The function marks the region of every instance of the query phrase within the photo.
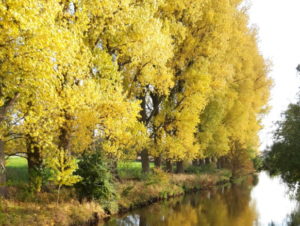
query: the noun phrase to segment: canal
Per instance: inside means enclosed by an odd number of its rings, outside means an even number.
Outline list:
[[[116,225],[125,226],[131,226],[135,225],[144,226],[192,226],[196,225],[205,226],[250,226],[254,225],[261,226],[271,226],[300,225],[300,213],[298,203],[287,187],[279,177],[270,177],[266,172],[262,172],[258,175],[248,177],[239,183],[216,188],[209,191],[202,191],[171,199],[167,201],[156,203],[150,206],[133,211],[121,216],[111,218],[105,225],[110,226]]]

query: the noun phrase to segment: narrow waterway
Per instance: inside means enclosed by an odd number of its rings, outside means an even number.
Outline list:
[[[221,188],[216,188],[210,191],[203,191],[157,203],[147,207],[130,212],[122,216],[112,218],[104,224],[108,226],[116,225],[129,226],[133,225],[148,226],[191,226],[195,225],[212,226],[246,226],[250,225],[267,226],[271,226],[300,225],[300,213],[298,204],[288,191],[288,187],[283,183],[279,177],[275,177],[271,178],[266,172],[262,172],[257,176],[250,176],[242,182],[238,184],[229,185]]]

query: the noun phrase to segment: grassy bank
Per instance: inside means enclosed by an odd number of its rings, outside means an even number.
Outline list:
[[[7,163],[8,195],[6,199],[1,199],[0,214],[0,219],[1,225],[84,225],[88,223],[96,222],[110,215],[128,211],[132,209],[147,205],[157,201],[180,195],[194,190],[207,189],[220,183],[229,182],[231,174],[226,170],[219,170],[212,168],[188,168],[186,174],[169,174],[162,171],[154,169],[152,173],[147,175],[141,174],[141,167],[139,162],[131,161],[121,162],[118,167],[118,173],[121,179],[116,182],[117,195],[115,203],[111,203],[109,210],[109,214],[103,210],[101,206],[95,202],[78,202],[74,190],[69,188],[63,188],[61,196],[61,201],[57,206],[56,199],[56,188],[49,186],[47,190],[37,194],[33,194],[27,185],[28,176],[26,159],[15,157],[9,159]]]
[[[219,184],[223,184],[230,181],[230,177],[227,171],[220,170],[211,174],[164,174],[164,180],[155,180],[156,175],[152,175],[148,178],[144,180],[139,181],[131,180],[124,181],[118,185],[118,192],[122,197],[118,200],[119,212],[125,212],[129,210],[150,204],[157,201],[167,199],[171,197],[178,196],[188,192],[204,189],[208,189]]]

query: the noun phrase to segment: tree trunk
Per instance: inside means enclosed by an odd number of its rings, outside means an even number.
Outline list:
[[[216,164],[218,169],[220,169],[222,164],[221,163],[221,158],[218,158],[217,160],[217,164]]]
[[[216,157],[212,157],[211,163],[214,168],[217,168],[217,158]]]
[[[228,156],[224,156],[223,159],[223,168],[229,168],[229,161]]]
[[[42,164],[42,160],[40,154],[39,149],[38,147],[34,147],[33,150],[28,150],[27,154],[28,158],[28,168],[29,172],[32,170],[39,170]]]
[[[225,157],[223,156],[218,159],[218,164],[217,164],[219,169],[226,167],[225,166]]]
[[[211,163],[211,159],[208,157],[206,158],[205,159],[205,164],[207,165]]]
[[[161,168],[161,157],[159,156],[160,157],[155,157],[154,162],[156,168]]]
[[[4,147],[4,143],[1,139],[0,141],[0,196],[4,196],[5,194],[6,188],[5,183],[6,185],[6,175],[5,160]]]
[[[205,159],[199,159],[199,165],[200,167],[205,165]]]
[[[39,148],[37,147],[33,147],[33,150],[32,150],[28,148],[27,150],[28,166],[29,180],[31,181],[32,176],[34,176],[34,174],[39,172],[41,168],[42,164],[42,159],[40,155]]]
[[[197,166],[199,166],[199,160],[198,159],[194,159],[192,162],[192,165],[196,167]]]
[[[181,174],[185,172],[184,171],[183,161],[177,161],[176,164],[176,172],[177,174]]]
[[[120,179],[117,168],[118,166],[118,161],[115,159],[111,159],[110,164],[110,171],[112,175],[115,179],[120,180]]]
[[[166,171],[170,173],[174,172],[173,171],[173,166],[171,161],[170,160],[166,160]]]
[[[4,141],[0,139],[0,196],[4,196],[6,191],[5,182],[6,184],[6,175],[5,158],[4,145]],[[10,98],[6,98],[6,100],[3,106],[0,107],[0,123],[6,119],[7,115],[7,114],[17,100],[19,96],[19,92],[15,93],[14,97]]]
[[[149,172],[150,170],[149,156],[148,151],[149,150],[145,149],[143,150],[142,150],[141,154],[142,168],[142,172],[145,173]],[[147,97],[143,96],[139,98],[141,101],[141,112],[140,110],[141,117],[141,121],[147,126],[148,119],[146,109],[146,98]]]
[[[65,127],[61,127],[63,128],[60,128],[59,145],[59,148],[63,150],[67,153],[68,153],[70,144],[68,131]],[[69,119],[68,117],[65,118]]]
[[[34,145],[34,143],[31,138],[28,138],[27,145],[27,152],[28,168],[29,182],[32,187],[35,191],[40,192],[42,184],[42,177],[41,173],[42,163],[42,159],[40,153],[40,151],[38,147]]]
[[[148,173],[150,170],[150,163],[149,159],[148,150],[146,149],[144,149],[141,153],[142,169],[143,174],[144,173]]]

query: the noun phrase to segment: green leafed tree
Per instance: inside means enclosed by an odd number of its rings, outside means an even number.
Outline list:
[[[299,184],[300,180],[300,139],[299,141],[300,133],[300,101],[298,96],[298,102],[295,104],[290,104],[285,112],[284,112],[282,120],[278,122],[278,127],[275,133],[274,139],[274,143],[270,149],[267,153],[265,157],[265,166],[271,173],[276,174],[280,174],[286,182],[288,182],[291,186],[295,186]]]

